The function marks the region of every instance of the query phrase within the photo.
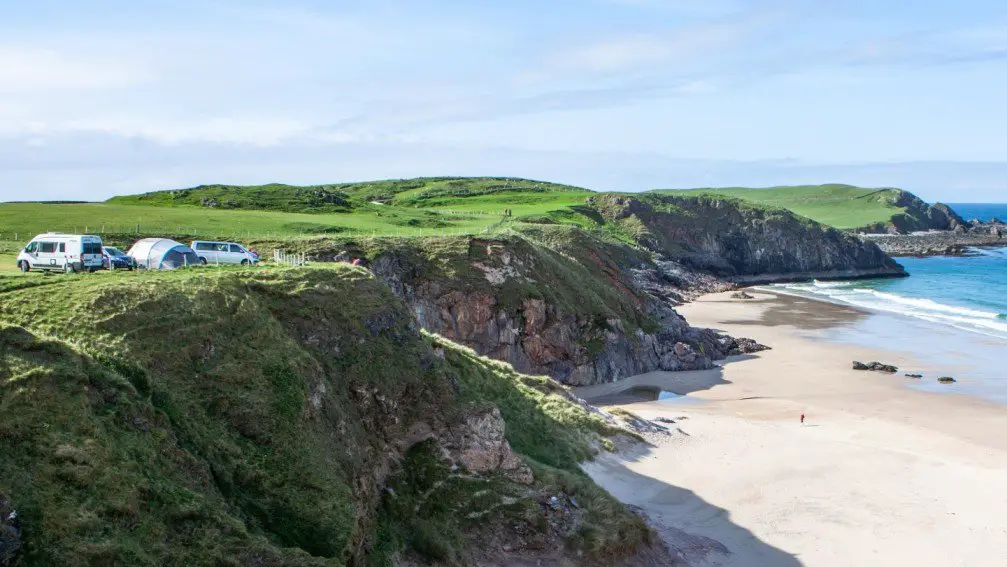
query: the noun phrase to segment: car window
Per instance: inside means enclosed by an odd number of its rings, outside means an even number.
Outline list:
[[[58,243],[58,252],[61,253],[65,253],[66,251],[66,244],[62,242]]]
[[[227,252],[228,250],[228,245],[226,244],[221,243],[216,245],[216,250],[219,252]]]
[[[104,250],[111,256],[115,256],[117,257],[125,255],[122,251],[116,248],[112,247],[106,247]]]
[[[230,252],[235,253],[244,253],[244,250],[239,246],[235,244],[231,244],[230,247]]]
[[[82,254],[91,254],[96,255],[101,254],[102,250],[102,246],[100,242],[90,241],[85,241],[82,245]]]
[[[54,242],[39,242],[39,251],[42,253],[54,253],[56,246]]]
[[[38,248],[38,243],[36,242],[32,242],[28,244],[28,246],[24,250],[28,253],[35,253]]]
[[[206,242],[200,242],[196,243],[196,250],[206,251],[214,250],[214,245],[210,243]]]

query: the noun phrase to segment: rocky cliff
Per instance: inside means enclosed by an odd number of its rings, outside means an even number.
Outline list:
[[[699,271],[707,272],[734,283],[751,284],[814,278],[819,279],[900,276],[906,275],[904,269],[873,244],[784,210],[766,208],[741,202],[735,199],[708,196],[686,197],[651,194],[632,196],[620,194],[602,194],[589,201],[603,216],[622,227],[647,249],[677,261]]]
[[[608,382],[650,371],[704,369],[740,348],[735,340],[712,331],[692,328],[671,306],[697,277],[673,262],[656,262],[650,254],[628,245],[602,240],[574,226],[531,228],[504,236],[415,239],[365,239],[335,243],[326,250],[316,247],[313,258],[328,261],[362,257],[376,276],[407,302],[421,327],[467,346],[486,356],[509,363],[522,372],[549,375],[566,384],[581,385]]]
[[[878,193],[878,198],[883,199],[895,206],[904,209],[903,213],[896,214],[888,222],[875,224],[862,228],[858,232],[874,233],[905,234],[917,231],[938,230],[943,231],[956,229],[960,226],[966,225],[966,221],[948,206],[942,203],[929,204],[910,192],[902,190],[887,190]]]

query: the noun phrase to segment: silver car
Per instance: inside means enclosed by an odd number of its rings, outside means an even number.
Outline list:
[[[259,263],[259,256],[255,251],[247,248],[240,244],[232,242],[208,241],[193,241],[190,246],[196,253],[202,264],[236,264],[247,265]]]

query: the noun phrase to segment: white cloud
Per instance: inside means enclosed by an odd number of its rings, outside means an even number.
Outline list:
[[[562,52],[550,58],[549,63],[551,67],[575,71],[612,72],[665,64],[686,62],[718,53],[734,45],[743,35],[743,30],[732,24],[721,24],[672,30],[664,34],[637,34],[608,39]]]
[[[139,62],[123,56],[118,57],[70,53],[31,46],[0,45],[0,92],[52,91],[59,90],[106,90],[141,84],[152,79],[152,70]]]

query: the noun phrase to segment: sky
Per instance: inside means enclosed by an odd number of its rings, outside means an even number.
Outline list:
[[[460,0],[126,0],[0,0],[0,200],[85,199],[210,183],[323,183],[432,175],[496,175],[542,179],[604,190],[842,182],[868,186],[900,186],[931,200],[1007,203],[1007,3],[994,0],[570,0],[489,2]]]

